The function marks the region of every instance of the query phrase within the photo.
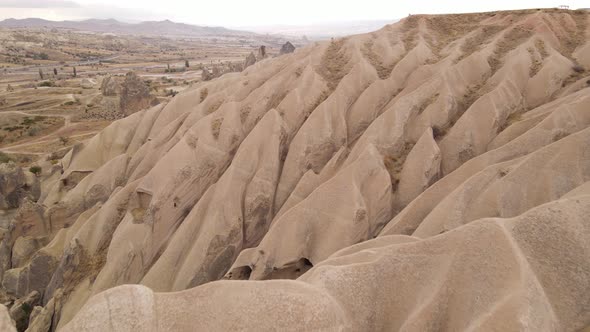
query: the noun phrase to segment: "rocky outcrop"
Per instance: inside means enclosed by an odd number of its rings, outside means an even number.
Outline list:
[[[119,95],[121,92],[122,86],[121,88],[121,83],[118,78],[112,76],[108,76],[104,78],[103,78],[100,89],[103,96],[107,96],[110,97]]]
[[[291,42],[287,41],[281,48],[279,54],[282,55],[292,53],[295,51],[295,47]]]
[[[15,325],[10,316],[7,307],[2,304],[0,304],[0,331],[11,332],[15,332],[17,331]]]
[[[10,316],[16,323],[16,328],[20,331],[24,331],[28,327],[29,323],[29,319],[34,307],[39,303],[41,298],[41,294],[36,291],[33,291],[26,296],[21,298],[14,302],[9,311]]]
[[[26,197],[34,202],[40,197],[40,182],[36,175],[11,162],[0,164],[0,209],[5,210],[18,208]]]
[[[245,69],[252,65],[256,63],[257,60],[256,57],[252,51],[246,58],[244,62],[243,68]]]
[[[263,59],[267,58],[268,55],[266,51],[266,46],[264,45],[260,45],[262,46],[259,46],[257,55],[256,56],[257,61],[263,60]]]
[[[121,83],[120,104],[120,110],[127,116],[136,112],[153,106],[158,104],[157,98],[156,98],[150,94],[150,90],[146,83],[141,80],[133,71],[126,74],[124,81]]]
[[[43,308],[37,307],[34,308],[30,316],[29,325],[26,331],[29,332],[38,332],[55,331],[57,327],[57,323],[59,320],[63,296],[63,292],[59,289]]]
[[[450,330],[463,330],[467,327],[484,331],[500,326],[505,331],[534,330],[578,331],[588,326],[590,314],[585,308],[590,287],[587,282],[578,282],[590,278],[590,270],[578,268],[589,265],[590,258],[584,250],[590,229],[584,221],[590,212],[590,195],[586,194],[540,206],[518,217],[509,219],[485,218],[474,222],[468,227],[423,240],[399,235],[380,237],[340,251],[313,268],[297,280],[277,280],[260,282],[220,281],[177,293],[158,293],[139,285],[126,285],[108,290],[92,298],[63,331],[141,331],[151,328],[166,329],[172,326],[178,331],[191,331],[197,323],[200,329],[230,330],[236,326],[249,331],[259,330],[286,329],[303,326],[310,330],[358,331],[363,330],[427,330],[435,326],[445,326]],[[568,242],[568,246],[556,245],[562,241]],[[551,313],[546,315],[536,315],[537,311]],[[548,260],[557,265],[547,265]]]

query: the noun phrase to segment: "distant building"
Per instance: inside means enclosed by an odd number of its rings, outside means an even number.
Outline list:
[[[569,10],[569,6],[567,5],[561,5],[557,7],[560,9],[562,9]]]

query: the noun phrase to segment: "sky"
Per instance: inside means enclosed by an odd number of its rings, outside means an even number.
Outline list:
[[[560,5],[569,5],[571,9],[590,7],[590,0],[511,0],[476,1],[454,0],[417,0],[407,1],[385,0],[293,0],[287,1],[271,0],[120,0],[0,0],[0,19],[37,17],[52,20],[78,20],[92,18],[112,18],[129,22],[169,19],[173,21],[201,25],[235,27],[281,25],[306,25],[322,23],[368,20],[393,20],[405,17],[409,14],[428,13],[432,14],[470,12],[510,9],[553,7]]]

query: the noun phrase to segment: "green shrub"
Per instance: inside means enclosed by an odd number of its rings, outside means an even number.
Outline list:
[[[2,152],[0,152],[0,164],[7,163],[12,160],[8,155]]]
[[[35,136],[40,132],[40,128],[35,126],[36,127],[32,127],[28,129],[27,134],[30,136]]]
[[[39,176],[41,174],[42,170],[43,169],[39,166],[31,166],[29,169],[29,171],[37,176]]]
[[[45,81],[41,82],[36,86],[41,87],[53,87],[55,86],[54,82],[50,81]]]
[[[28,126],[34,124],[36,121],[34,119],[27,117],[25,117],[22,122],[23,125]]]

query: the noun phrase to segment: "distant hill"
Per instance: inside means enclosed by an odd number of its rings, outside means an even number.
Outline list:
[[[114,19],[92,19],[81,21],[53,21],[36,18],[29,18],[25,19],[7,19],[0,22],[0,27],[15,28],[49,28],[68,29],[101,33],[131,34],[136,35],[186,36],[189,37],[203,37],[244,36],[251,36],[256,33],[228,29],[223,27],[218,27],[200,26],[173,22],[169,20],[159,21],[149,21],[131,24],[118,21]]]
[[[260,26],[239,27],[242,29],[259,33],[278,34],[288,36],[305,36],[311,39],[328,39],[332,37],[338,37],[342,36],[366,33],[378,30],[384,26],[398,21],[396,18],[389,20],[366,20],[352,21],[332,22],[315,24],[299,25],[282,25]]]

